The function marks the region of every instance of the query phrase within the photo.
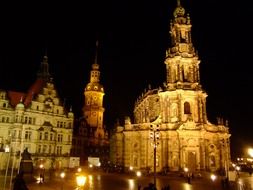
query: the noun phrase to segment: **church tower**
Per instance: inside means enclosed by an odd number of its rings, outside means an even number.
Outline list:
[[[167,49],[166,56],[164,63],[166,64],[166,86],[167,90],[171,97],[176,96],[176,101],[184,104],[181,106],[171,106],[171,112],[164,115],[164,120],[171,122],[183,122],[190,118],[198,122],[202,122],[207,123],[206,104],[206,99],[207,95],[202,89],[200,84],[200,80],[199,65],[200,61],[197,54],[192,42],[191,31],[191,22],[189,14],[185,15],[185,9],[181,5],[180,0],[177,0],[177,6],[173,14],[174,17],[170,24],[171,46]]]
[[[166,66],[167,76],[166,74],[168,88],[169,90],[176,89],[188,89],[192,90],[200,88],[199,81],[200,83],[199,70],[199,65],[200,61],[192,43],[191,32],[191,27],[192,27],[190,19],[189,14],[185,15],[185,9],[180,5],[180,0],[177,1],[177,6],[174,12],[174,18],[170,24],[171,46],[168,50],[165,62]]]
[[[103,102],[104,90],[103,85],[100,84],[100,75],[99,66],[97,62],[98,50],[98,41],[96,44],[97,53],[96,51],[95,63],[93,64],[92,65],[92,69],[90,73],[90,81],[86,86],[84,92],[85,102],[84,100],[83,113],[84,117],[86,120],[88,125],[96,132],[94,135],[95,137],[104,136],[103,123],[103,119],[104,111]]]

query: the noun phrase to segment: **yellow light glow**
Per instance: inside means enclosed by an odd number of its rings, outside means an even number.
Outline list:
[[[63,178],[65,177],[65,172],[61,172],[60,177]]]
[[[141,176],[141,172],[139,171],[136,172],[137,177],[140,177]]]
[[[235,170],[236,169],[238,171],[242,170],[241,169],[240,166],[236,166]]]
[[[214,181],[216,180],[217,176],[213,174],[211,174],[211,180]]]
[[[77,176],[76,179],[77,185],[80,187],[84,186],[86,182],[86,176],[80,175],[81,176]]]
[[[133,179],[129,179],[128,181],[129,185],[129,190],[134,190],[135,188],[134,184],[134,180]]]
[[[252,157],[253,157],[253,148],[249,148],[248,151],[249,156]]]

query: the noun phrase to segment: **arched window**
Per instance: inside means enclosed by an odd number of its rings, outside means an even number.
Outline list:
[[[189,102],[185,102],[184,105],[184,114],[191,114],[190,107],[190,103]]]

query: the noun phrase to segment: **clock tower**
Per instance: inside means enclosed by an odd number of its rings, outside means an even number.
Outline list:
[[[90,81],[86,86],[84,90],[84,95],[85,99],[83,109],[83,115],[87,122],[87,123],[95,132],[94,136],[98,136],[103,137],[104,135],[103,117],[104,111],[103,102],[104,90],[103,85],[100,84],[100,75],[99,66],[97,63],[97,54],[96,52],[95,62],[96,63],[92,64],[92,68],[90,74]],[[98,49],[98,42],[97,44],[97,51]]]

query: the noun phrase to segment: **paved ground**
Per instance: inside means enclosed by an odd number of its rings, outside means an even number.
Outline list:
[[[154,182],[154,176],[144,176],[138,177],[134,175],[131,175],[112,173],[90,172],[86,172],[87,180],[84,189],[85,190],[137,190],[137,185],[141,183],[142,189],[150,183]],[[190,181],[191,183],[189,184],[186,178],[173,174],[166,176],[157,176],[156,180],[157,188],[159,190],[166,185],[170,185],[170,190],[222,190],[221,180],[218,177],[214,182],[210,178],[210,174],[207,173],[200,178],[195,178]],[[26,176],[27,184],[30,190],[73,190],[77,188],[75,177],[75,173],[70,172],[66,172],[66,176],[63,178],[60,177],[60,173],[59,172],[52,175],[45,175],[45,182],[42,184],[37,183],[36,181],[32,181],[28,176]],[[249,184],[252,184],[248,187],[252,187],[253,177],[247,176],[242,175],[242,179]],[[253,190],[250,188],[238,188],[235,186],[230,186],[230,190]],[[0,179],[0,189],[3,190],[3,175]],[[7,179],[6,190],[9,190],[9,182]]]

